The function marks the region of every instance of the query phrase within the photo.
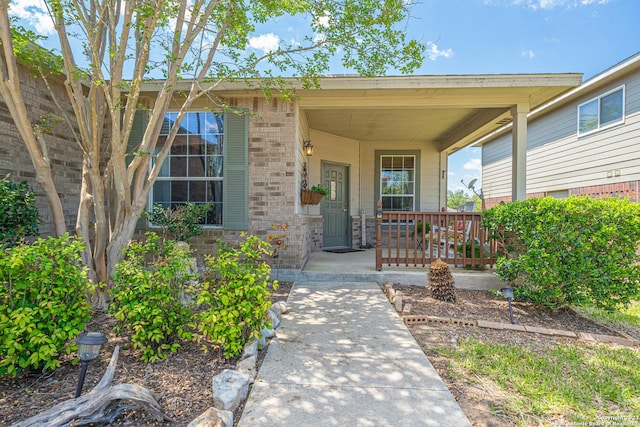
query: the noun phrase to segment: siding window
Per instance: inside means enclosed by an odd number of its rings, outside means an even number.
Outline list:
[[[170,153],[164,162],[150,197],[152,205],[159,204],[165,208],[172,208],[188,202],[199,204],[210,204],[212,207],[202,225],[223,226],[223,213],[224,158],[223,154],[224,136],[224,114],[209,112],[187,112],[183,120],[173,143]],[[178,114],[170,111],[165,116],[153,160],[154,164],[158,154],[162,149]]]
[[[383,210],[414,211],[415,205],[415,193],[416,157],[412,155],[382,155],[380,158],[380,195]]]
[[[588,101],[578,106],[578,134],[582,135],[602,128],[623,122],[625,105],[624,100],[624,85],[598,97]]]

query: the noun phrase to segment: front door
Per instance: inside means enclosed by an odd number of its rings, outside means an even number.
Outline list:
[[[322,185],[329,189],[330,193],[322,199],[321,212],[324,220],[323,231],[323,247],[351,247],[350,219],[349,212],[349,166],[326,162],[322,162]]]

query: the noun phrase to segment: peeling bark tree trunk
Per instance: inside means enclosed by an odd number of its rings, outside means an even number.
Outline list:
[[[166,421],[172,421],[163,411],[156,399],[148,389],[134,384],[121,384],[113,386],[110,385],[113,379],[119,353],[119,346],[116,346],[108,367],[103,377],[96,387],[89,392],[79,397],[62,402],[47,410],[28,419],[13,425],[13,427],[41,426],[46,427],[65,426],[73,422],[74,426],[95,423],[112,423],[117,416],[125,409],[141,409],[150,412],[159,422]]]

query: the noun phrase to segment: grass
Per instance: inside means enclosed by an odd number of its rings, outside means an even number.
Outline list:
[[[521,425],[549,424],[560,421],[568,421],[574,423],[601,423],[605,420],[629,420],[631,424],[640,423],[640,353],[637,349],[569,344],[556,344],[542,350],[520,346],[483,342],[473,339],[461,340],[457,349],[439,348],[438,352],[449,358],[450,366],[455,376],[467,380],[476,377],[483,381],[489,381],[505,392],[506,400],[496,403],[496,411],[508,416],[515,423]]]
[[[614,312],[605,312],[607,311],[586,307],[576,307],[575,310],[584,315],[591,318],[600,323],[610,326],[619,326],[640,330],[640,301],[633,301],[628,307]]]

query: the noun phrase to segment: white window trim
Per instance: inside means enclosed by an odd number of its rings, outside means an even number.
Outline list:
[[[410,195],[413,199],[413,206],[412,211],[416,211],[416,189],[417,191],[416,174],[417,156],[412,154],[381,154],[380,157],[380,172],[379,170],[380,175],[379,179],[382,180],[382,173],[383,169],[382,164],[382,157],[412,157],[414,160],[414,165],[413,170],[414,174],[413,189],[413,193],[409,194],[409,193],[401,195],[403,197]],[[380,182],[380,193],[379,197],[381,201],[383,197],[382,190],[382,182]],[[394,196],[385,195],[388,197],[392,197]]]
[[[626,85],[624,84],[590,99],[578,105],[577,110],[577,136],[580,137],[586,136],[621,124],[624,124],[626,115]],[[620,120],[608,123],[602,127],[600,124],[600,103],[601,99],[622,89],[622,112]],[[597,112],[598,116],[596,128],[583,133],[580,132],[580,111],[581,107],[596,100],[598,101],[598,105]]]

